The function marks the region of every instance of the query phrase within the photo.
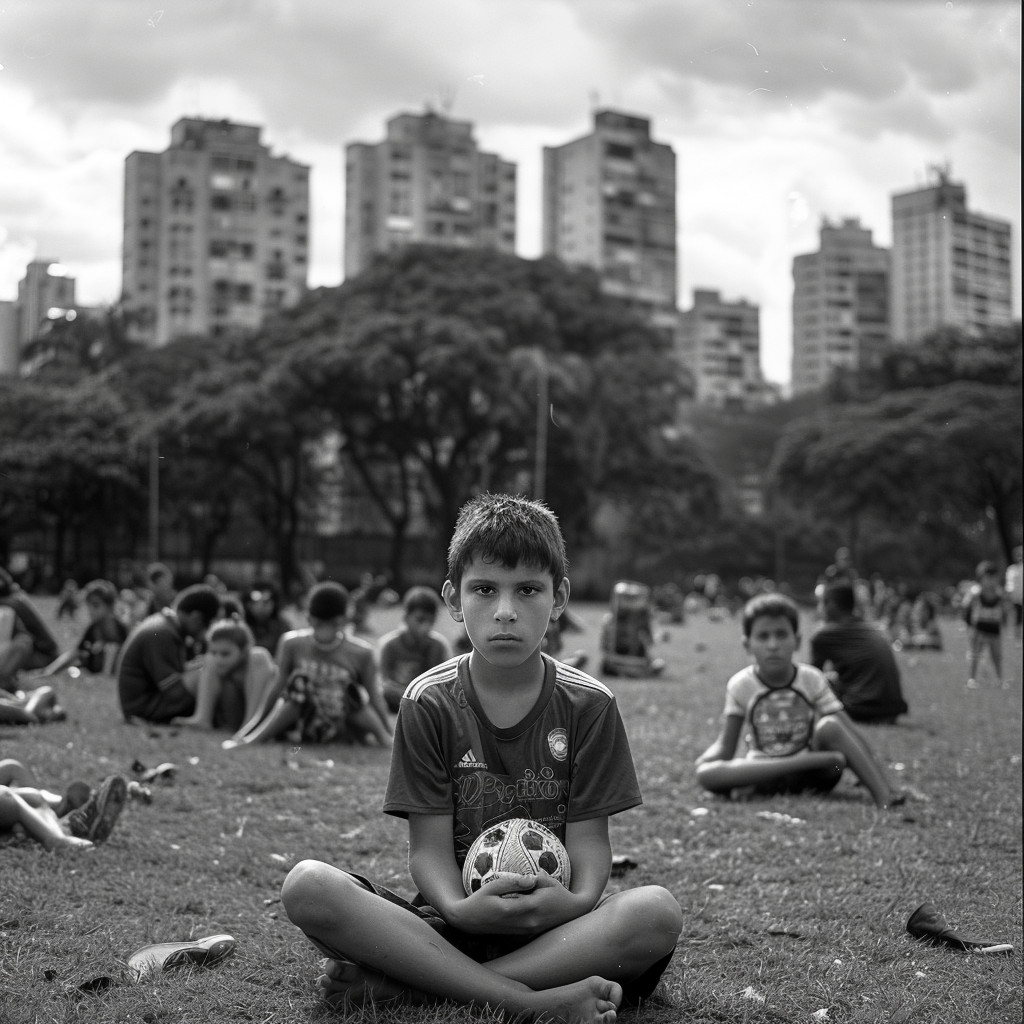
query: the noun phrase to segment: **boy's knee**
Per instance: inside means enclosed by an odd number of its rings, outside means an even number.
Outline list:
[[[681,908],[672,893],[662,886],[650,885],[629,891],[629,898],[615,903],[616,919],[613,928],[619,942],[636,944],[638,951],[646,953],[652,951],[661,956],[673,949],[681,932],[683,924]]]
[[[283,883],[281,893],[281,900],[290,920],[301,927],[303,923],[311,918],[323,903],[328,884],[327,876],[331,867],[324,862],[308,859],[299,862],[290,870]]]
[[[832,715],[825,715],[815,724],[813,732],[814,739],[818,744],[827,745],[841,736],[845,731],[841,721]]]

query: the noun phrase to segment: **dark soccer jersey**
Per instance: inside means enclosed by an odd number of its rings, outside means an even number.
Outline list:
[[[546,657],[544,686],[534,708],[515,726],[502,729],[491,724],[479,704],[468,673],[469,656],[461,656],[435,668],[412,683],[402,701],[397,723],[384,811],[403,818],[413,814],[453,814],[455,853],[460,868],[475,837],[489,826],[514,817],[527,817],[545,824],[564,843],[567,823],[618,813],[642,802],[626,735],[613,694],[603,684],[580,671]]]

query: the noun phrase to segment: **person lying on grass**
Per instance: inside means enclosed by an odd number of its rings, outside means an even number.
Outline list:
[[[706,790],[727,796],[740,789],[763,795],[808,790],[826,793],[834,788],[848,766],[868,789],[877,805],[884,808],[902,803],[905,798],[894,791],[881,765],[818,669],[792,661],[800,642],[798,608],[788,597],[773,593],[759,595],[747,603],[743,612],[744,647],[752,656],[755,663],[732,677],[727,684],[724,725],[719,736],[697,760],[697,780]],[[746,729],[747,757],[735,758],[739,738]]]
[[[431,669],[411,684],[401,702],[383,811],[408,820],[410,873],[419,893],[411,903],[361,876],[318,861],[302,860],[283,882],[282,903],[290,919],[330,960],[320,983],[328,1003],[348,1005],[381,999],[420,1001],[447,1000],[518,1014],[547,1014],[570,1020],[612,1022],[622,1001],[633,1003],[650,996],[671,958],[682,927],[681,911],[670,891],[655,885],[604,895],[611,868],[608,817],[642,803],[627,740],[613,694],[599,681],[543,655],[540,648],[550,619],[563,613],[569,594],[564,545],[556,518],[544,505],[513,496],[487,494],[474,499],[461,509],[450,548],[443,598],[455,621],[465,622],[473,652]],[[545,824],[566,846],[571,866],[570,889],[547,874],[502,876],[466,896],[461,873],[468,849],[486,827],[514,818],[529,818]]]
[[[108,838],[127,800],[127,784],[121,776],[109,776],[95,791],[82,781],[72,782],[63,796],[41,788],[32,771],[15,759],[0,760],[0,839],[17,825],[48,850],[63,848],[80,850],[89,849]],[[62,827],[60,818],[66,818],[68,833]]]
[[[262,719],[276,695],[277,667],[269,652],[254,644],[253,634],[247,624],[238,618],[226,618],[214,622],[206,633],[206,648],[197,686],[195,711],[192,716],[175,718],[172,723],[209,730],[218,727],[236,731],[254,717]]]
[[[233,737],[222,744],[224,750],[266,741],[298,726],[302,743],[322,743],[352,737],[373,736],[382,747],[392,746],[386,709],[377,681],[373,647],[365,641],[345,635],[348,605],[348,592],[338,583],[322,582],[312,589],[307,610],[311,628],[286,633],[280,643],[278,653],[278,684],[285,688],[268,712],[262,704]]]

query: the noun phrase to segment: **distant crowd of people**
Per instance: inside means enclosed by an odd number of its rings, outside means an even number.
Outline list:
[[[683,922],[675,895],[655,884],[604,894],[611,865],[608,818],[641,802],[628,742],[612,690],[583,671],[584,651],[565,651],[565,634],[584,627],[570,612],[564,546],[555,516],[542,504],[507,495],[482,495],[468,503],[459,515],[442,593],[415,586],[402,599],[402,623],[374,644],[363,638],[370,604],[384,589],[371,575],[353,594],[334,581],[315,583],[300,609],[283,607],[276,587],[260,580],[234,595],[215,576],[177,592],[169,567],[151,564],[144,591],[120,590],[106,580],[66,586],[58,601],[57,618],[74,618],[81,601],[90,621],[77,645],[65,654],[30,598],[0,569],[0,723],[44,723],[64,716],[51,679],[61,668],[114,675],[124,720],[226,732],[222,747],[233,751],[286,735],[296,743],[360,742],[392,750],[384,812],[410,820],[410,870],[422,898],[413,903],[357,874],[315,861],[300,861],[285,880],[281,898],[289,918],[328,959],[320,984],[328,1001],[430,995],[530,1012],[558,1011],[598,1021],[649,996],[671,959]],[[941,646],[935,602],[859,576],[844,548],[818,581],[818,613],[805,662],[799,658],[802,616],[795,602],[767,579],[745,578],[730,596],[717,575],[700,574],[689,592],[624,579],[615,584],[600,630],[600,673],[607,677],[657,677],[667,666],[656,654],[658,623],[740,615],[742,643],[751,663],[727,680],[721,730],[694,763],[698,785],[724,798],[831,791],[850,768],[880,810],[901,805],[909,794],[895,786],[860,725],[893,722],[906,712],[896,651]],[[132,791],[121,776],[71,783],[62,794],[44,787],[28,765],[0,760],[0,833],[18,826],[46,848],[87,849],[109,837]],[[577,883],[563,894],[552,877],[511,875],[470,890],[460,878],[469,849],[487,826],[516,816],[542,822],[566,848]],[[1020,636],[1020,551],[1006,576],[985,561],[955,602],[970,631],[970,688],[986,656],[1001,680],[1002,631],[1011,613]],[[492,958],[516,953],[535,965],[516,983],[485,966]],[[434,626],[442,606],[465,630],[455,649]],[[511,919],[523,925],[509,934],[490,934],[488,927]],[[587,979],[579,980],[581,950],[586,951]]]

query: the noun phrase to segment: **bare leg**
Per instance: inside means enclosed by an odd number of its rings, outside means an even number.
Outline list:
[[[981,643],[979,635],[976,630],[972,630],[970,639],[969,656],[969,671],[968,686],[972,686],[976,685],[977,675],[981,650]]]
[[[36,724],[39,720],[35,714],[26,710],[26,699],[0,690],[0,723],[7,724]]]
[[[0,829],[8,829],[15,824],[20,824],[30,836],[39,842],[48,850],[63,846],[71,848],[90,848],[94,845],[91,841],[71,836],[64,833],[52,808],[46,805],[38,807],[30,806],[22,796],[6,787],[0,787]]]
[[[0,763],[0,785],[12,787],[36,787],[38,784],[33,772],[19,761],[12,759],[2,759]]]
[[[697,781],[705,788],[714,793],[727,793],[735,788],[783,783],[788,779],[795,779],[801,775],[834,771],[840,774],[846,765],[846,758],[840,753],[829,750],[803,752],[789,756],[774,758],[741,758],[705,762],[697,767]]]
[[[222,749],[233,749],[242,745],[263,742],[273,738],[295,725],[299,717],[299,710],[292,702],[279,698],[268,716],[247,732],[248,725],[243,727],[234,737],[222,743]]]
[[[277,669],[269,657],[267,663],[250,658],[250,666],[246,673],[245,684],[245,705],[248,722],[255,717],[259,720],[266,716],[280,692]]]
[[[379,745],[387,749],[391,748],[393,744],[392,737],[382,722],[375,708],[370,704],[349,715],[349,722],[353,724],[359,729],[372,734],[376,739]]]
[[[205,657],[199,673],[196,689],[196,703],[193,715],[174,718],[172,724],[209,730],[213,728],[213,718],[222,688],[221,681],[210,659]]]
[[[997,682],[1002,683],[1002,639],[1001,634],[989,638],[988,647],[992,662],[997,678]]]
[[[619,984],[595,976],[569,985],[538,991],[470,959],[441,937],[427,922],[367,890],[348,874],[321,862],[303,861],[290,871],[282,890],[282,901],[290,920],[309,935],[322,940],[328,947],[342,951],[372,971],[379,971],[408,989],[462,1003],[521,1012],[545,1012],[571,1019],[610,1024],[616,1020],[615,1009],[623,996]]]
[[[881,807],[888,807],[895,798],[896,794],[884,770],[866,741],[852,723],[837,715],[826,715],[816,724],[814,734],[814,744],[818,750],[839,752],[845,756],[848,766],[869,790],[876,804]]]

